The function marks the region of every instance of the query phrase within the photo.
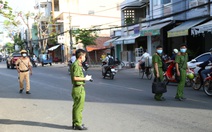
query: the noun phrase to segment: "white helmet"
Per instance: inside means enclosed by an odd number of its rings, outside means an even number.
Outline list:
[[[178,50],[177,49],[173,49],[173,52],[177,54],[178,52]]]

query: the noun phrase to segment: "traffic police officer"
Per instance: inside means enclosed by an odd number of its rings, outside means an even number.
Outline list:
[[[73,86],[72,91],[72,97],[74,102],[73,107],[72,115],[73,123],[72,125],[73,129],[78,130],[87,130],[87,128],[82,125],[82,112],[84,107],[85,97],[85,91],[84,89],[85,81],[87,81],[91,80],[91,76],[87,75],[84,77],[82,64],[85,60],[86,53],[84,50],[80,49],[79,48],[76,52],[76,60],[71,66],[71,78]]]
[[[162,80],[163,82],[163,75],[162,64],[162,60],[161,56],[163,51],[162,46],[160,46],[160,45],[156,47],[156,54],[155,52],[152,58],[152,62],[154,67],[154,73],[155,77],[159,78],[161,82]],[[163,94],[161,93],[157,93],[156,95],[155,93],[154,99],[158,101],[165,101],[165,98],[161,96],[163,96]]]
[[[176,99],[180,101],[182,101],[186,99],[187,98],[185,98],[183,93],[186,79],[186,69],[188,69],[187,60],[188,62],[188,54],[186,53],[187,47],[186,49],[186,45],[181,45],[180,50],[180,51],[176,57],[175,59],[176,65],[175,63],[177,75],[180,77],[180,80],[178,84],[177,92],[175,98]]]
[[[18,72],[19,76],[19,79],[20,89],[19,93],[22,93],[24,88],[24,83],[23,85],[24,78],[26,81],[26,94],[31,94],[30,91],[30,83],[29,72],[30,70],[30,75],[32,75],[32,71],[30,59],[27,56],[27,51],[25,50],[21,50],[21,52],[20,52],[22,56],[22,57],[19,58],[16,62],[16,68]]]

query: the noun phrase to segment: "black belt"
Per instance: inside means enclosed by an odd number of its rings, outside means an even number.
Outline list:
[[[74,85],[74,87],[84,86],[84,84],[80,84],[82,85]]]
[[[28,72],[30,70],[20,70],[20,72]]]

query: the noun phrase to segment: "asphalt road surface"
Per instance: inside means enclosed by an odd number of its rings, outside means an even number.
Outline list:
[[[172,84],[168,85],[168,92],[164,94],[166,101],[155,101],[151,92],[151,86],[152,80],[142,79],[138,79],[138,73],[133,69],[128,69],[120,70],[115,77],[114,80],[106,79],[102,79],[100,68],[90,68],[87,73],[92,75],[94,80],[93,82],[87,82],[86,86],[86,101],[83,113],[83,122],[88,128],[87,132],[212,132],[212,98],[207,96],[202,90],[196,91],[189,87],[186,87],[184,93],[188,100],[182,102],[174,100],[174,97],[176,93],[176,84]],[[33,69],[33,74],[31,77],[31,94],[29,95],[25,94],[25,90],[22,94],[19,94],[19,87],[17,73],[15,69],[6,69],[5,62],[1,62],[0,65],[0,117],[0,132],[61,132],[76,131],[71,129],[72,121],[72,107],[73,103],[71,95],[71,89],[72,87],[70,77],[67,71],[68,67],[64,64],[55,64],[52,66],[47,65],[43,67],[41,66]]]

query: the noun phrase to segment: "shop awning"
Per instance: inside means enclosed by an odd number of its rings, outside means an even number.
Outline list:
[[[141,34],[133,34],[135,35],[131,35],[125,38],[124,40],[124,44],[134,44],[135,43],[135,39],[141,36],[139,35]]]
[[[196,26],[192,28],[191,29],[191,35],[196,35],[206,32],[212,32],[212,20],[210,21],[209,21],[205,23],[198,26]]]
[[[117,37],[112,39],[111,39],[103,43],[105,44],[102,45],[106,46],[110,46],[111,43],[117,39],[119,38]]]
[[[116,40],[111,43],[115,45],[122,44],[123,44],[123,42],[126,37],[122,37],[118,39],[116,39]]]
[[[206,20],[205,18],[201,18],[201,19],[190,20],[185,22],[174,28],[169,31],[168,32],[168,37],[172,37],[185,36],[189,35],[189,29],[194,26]]]
[[[47,50],[52,51],[58,48],[60,45],[56,45],[52,47]]]
[[[143,36],[149,36],[160,35],[160,29],[166,26],[172,22],[167,22],[165,23],[159,24],[151,26],[151,27],[146,28],[142,30],[141,29],[140,35]]]

